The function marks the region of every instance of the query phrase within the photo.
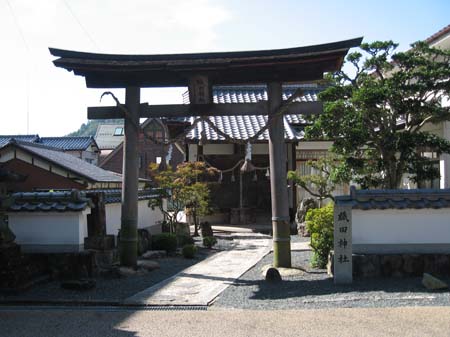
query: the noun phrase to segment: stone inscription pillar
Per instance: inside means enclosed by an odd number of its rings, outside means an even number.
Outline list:
[[[333,272],[335,284],[348,284],[352,283],[352,210],[351,206],[341,206],[337,203],[334,209],[334,272]]]

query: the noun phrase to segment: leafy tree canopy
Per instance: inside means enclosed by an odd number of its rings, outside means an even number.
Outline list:
[[[349,72],[339,71],[328,76],[331,86],[319,95],[324,104],[324,113],[311,119],[313,123],[306,131],[306,138],[311,139],[325,139],[334,141],[333,151],[343,159],[339,168],[340,172],[350,177],[364,188],[376,187],[380,188],[398,188],[405,173],[414,181],[436,178],[440,174],[421,153],[426,149],[434,151],[438,154],[450,152],[450,142],[426,130],[424,126],[450,120],[450,106],[441,104],[448,99],[450,91],[450,52],[430,47],[424,42],[416,42],[407,52],[395,52],[397,45],[391,41],[377,42],[361,44],[360,50],[349,54],[346,59],[353,69]]]
[[[205,181],[208,177],[217,173],[215,169],[206,166],[205,162],[185,162],[178,165],[175,171],[170,166],[164,170],[160,170],[158,164],[152,163],[149,168],[151,176],[156,185],[160,188],[158,197],[150,200],[149,206],[153,208],[157,207],[164,213],[169,224],[172,230],[177,220],[178,214],[185,209],[189,210],[194,218],[196,233],[197,231],[197,217],[207,214],[210,210],[210,193],[208,185]],[[170,200],[170,207],[168,210],[163,204],[163,199]]]

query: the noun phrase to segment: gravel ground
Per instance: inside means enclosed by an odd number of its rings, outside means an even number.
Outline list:
[[[96,278],[96,287],[90,290],[84,291],[69,290],[61,288],[59,281],[52,281],[35,285],[30,289],[18,295],[0,295],[0,302],[9,302],[14,301],[21,302],[25,301],[36,302],[74,302],[94,302],[117,303],[176,274],[210,256],[217,250],[212,250],[200,249],[195,259],[186,259],[181,256],[162,258],[154,260],[160,264],[160,269],[154,270],[143,275],[136,275],[125,277],[108,279],[100,277]]]
[[[334,285],[332,279],[327,275],[326,270],[312,269],[310,265],[311,251],[294,251],[292,255],[292,264],[296,267],[301,267],[306,271],[297,276],[283,277],[283,282],[276,284],[269,284],[264,281],[264,277],[261,271],[264,266],[272,263],[273,254],[269,254],[256,265],[230,286],[217,298],[211,309],[231,308],[242,309],[270,310],[275,309],[329,308],[350,307],[386,307],[409,306],[425,306],[450,305],[450,291],[428,292],[421,284],[421,278],[355,280],[352,285],[340,286]],[[293,241],[304,241],[305,239],[292,236]],[[450,278],[445,278],[446,283],[450,283]]]

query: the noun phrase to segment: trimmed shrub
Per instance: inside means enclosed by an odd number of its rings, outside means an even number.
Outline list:
[[[207,236],[203,238],[203,245],[206,247],[210,249],[217,243],[217,239],[215,237],[211,236]]]
[[[169,253],[170,252],[175,252],[177,248],[177,238],[175,234],[167,233],[163,233],[152,236],[152,246],[153,250],[164,250]]]
[[[184,247],[186,245],[194,244],[195,241],[194,240],[192,237],[185,235],[177,235],[177,241],[178,247]]]
[[[333,240],[334,232],[333,228],[334,216],[334,207],[331,203],[322,208],[308,210],[306,217],[306,225],[307,229],[311,235],[311,247],[313,251],[313,256],[311,262],[311,266],[318,268],[325,268],[328,261],[328,254],[333,248]]]
[[[195,257],[197,251],[197,247],[195,245],[191,244],[186,244],[188,245],[184,245],[182,249],[182,254],[184,258],[191,259]]]

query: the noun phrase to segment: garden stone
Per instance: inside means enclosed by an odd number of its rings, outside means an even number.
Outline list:
[[[448,288],[448,284],[441,280],[427,273],[424,273],[423,276],[422,283],[427,289],[432,290],[441,290],[446,289]]]
[[[265,280],[270,283],[277,283],[282,281],[281,275],[280,275],[279,271],[275,268],[269,268],[266,273]]]
[[[297,209],[296,218],[298,233],[300,235],[304,237],[309,237],[310,235],[307,230],[306,227],[305,217],[309,209],[318,208],[318,204],[316,199],[312,198],[304,198],[299,205]]]
[[[162,258],[167,256],[167,254],[165,250],[151,250],[153,251],[148,251],[141,256],[142,259],[148,260]]]
[[[134,269],[129,267],[125,267],[121,266],[123,267],[119,267],[119,273],[123,276],[127,277],[129,276],[133,276],[137,274],[137,270]]]
[[[328,255],[327,270],[327,274],[332,277],[333,277],[334,269],[334,252],[335,251],[331,250]]]
[[[139,260],[137,261],[137,265],[139,268],[143,268],[149,271],[150,271],[161,268],[158,262],[149,260]]]

